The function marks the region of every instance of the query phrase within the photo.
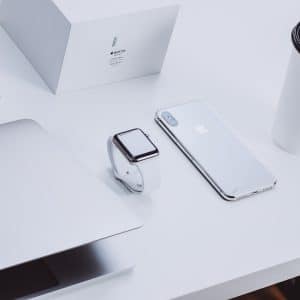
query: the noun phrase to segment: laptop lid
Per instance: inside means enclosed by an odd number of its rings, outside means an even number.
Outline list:
[[[90,175],[71,157],[69,153],[54,142],[51,138],[38,124],[31,120],[21,120],[0,125],[0,226],[1,247],[0,252],[0,270],[29,261],[57,253],[124,232],[138,228],[143,224],[126,209],[122,202],[106,185],[96,178]]]

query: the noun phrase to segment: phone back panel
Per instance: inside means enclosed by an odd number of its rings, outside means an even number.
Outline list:
[[[212,109],[202,102],[193,102],[162,110],[157,113],[157,121],[166,132],[188,157],[191,161],[202,173],[225,199],[230,200],[238,199],[272,188],[276,182],[275,178],[270,173],[250,152],[234,135],[231,131]],[[177,125],[171,126],[163,117],[164,112],[170,113],[177,120]]]

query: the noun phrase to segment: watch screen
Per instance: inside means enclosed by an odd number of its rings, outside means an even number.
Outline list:
[[[152,154],[158,153],[157,149],[147,136],[139,129],[135,129],[133,130],[118,134],[117,137],[118,141],[123,149],[126,151],[133,160],[140,159]]]

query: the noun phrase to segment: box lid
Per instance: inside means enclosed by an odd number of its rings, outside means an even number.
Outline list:
[[[135,12],[140,10],[151,9],[168,5],[173,5],[178,4],[178,1],[172,0],[150,0],[152,1],[144,0],[117,0],[113,1],[95,0],[52,0],[56,5],[59,8],[69,21],[73,23],[78,22],[90,21],[91,20],[124,14]]]

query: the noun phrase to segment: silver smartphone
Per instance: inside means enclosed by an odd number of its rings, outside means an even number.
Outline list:
[[[215,112],[204,102],[195,101],[189,103],[165,109],[160,110],[156,113],[155,120],[165,132],[222,197],[226,200],[236,200],[271,189],[275,186],[276,180],[273,176],[250,152],[238,139]]]

